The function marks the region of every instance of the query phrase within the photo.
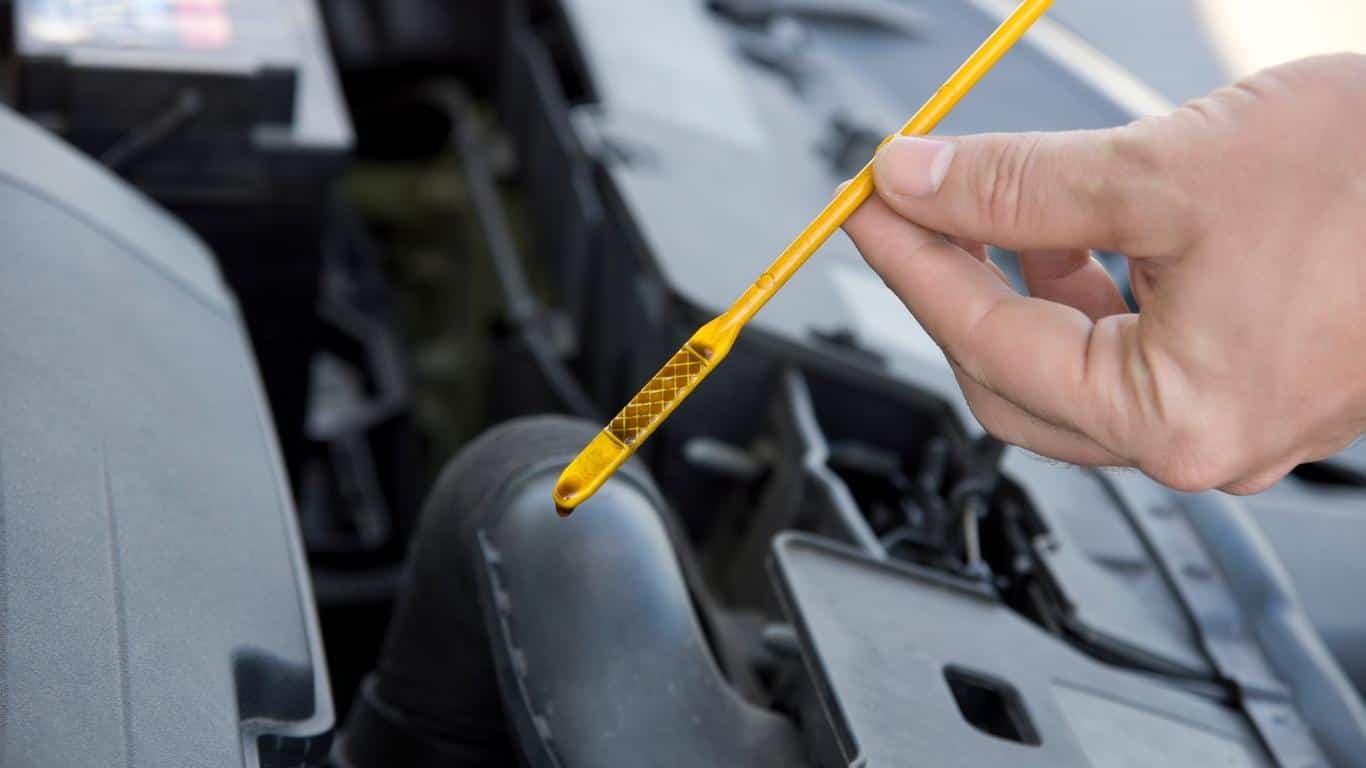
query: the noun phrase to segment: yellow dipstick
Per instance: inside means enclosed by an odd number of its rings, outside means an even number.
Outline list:
[[[865,166],[727,311],[700,328],[609,424],[583,450],[563,472],[553,491],[557,511],[564,517],[593,494],[622,465],[730,351],[741,330],[811,256],[874,192],[871,162]],[[1053,0],[1025,0],[1017,8],[899,131],[902,136],[929,134],[1051,5]]]

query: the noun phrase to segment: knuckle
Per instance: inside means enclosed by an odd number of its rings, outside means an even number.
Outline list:
[[[1022,445],[1025,441],[1025,435],[1013,407],[981,385],[970,385],[963,388],[966,402],[972,415],[990,436],[1002,442],[1012,445]]]
[[[972,387],[963,389],[966,402],[970,411],[985,431],[993,437],[1010,443],[1006,421],[993,399],[987,396],[976,388]]]
[[[1211,490],[1219,486],[1219,481],[1213,473],[1205,470],[1199,462],[1188,462],[1161,460],[1155,465],[1142,466],[1143,472],[1160,484],[1176,491],[1195,493]]]
[[[1196,230],[1194,223],[1187,220],[1195,207],[1189,204],[1178,165],[1162,148],[1161,142],[1155,140],[1156,122],[1139,122],[1107,133],[1100,145],[1101,159],[1097,166],[1108,170],[1093,175],[1080,192],[1082,197],[1098,211],[1108,230],[1107,238],[1122,250],[1137,252],[1151,249],[1165,250],[1177,247],[1176,243],[1157,243],[1158,237],[1184,241]],[[1153,221],[1161,221],[1160,226],[1154,226]]]
[[[1231,446],[1221,437],[1219,432],[1206,426],[1183,425],[1166,432],[1165,438],[1157,441],[1157,448],[1148,459],[1140,463],[1140,469],[1159,483],[1178,491],[1199,492],[1211,490],[1228,484],[1233,475],[1228,469],[1232,455]]]
[[[978,419],[984,430],[992,437],[1004,443],[1014,445],[1020,442],[1019,436],[995,410],[987,409]]]
[[[1359,91],[1360,79],[1366,75],[1366,56],[1358,52],[1342,52],[1325,54],[1294,60],[1268,69],[1244,79],[1237,85],[1266,100],[1304,94],[1334,102],[1340,107],[1345,105],[1339,100],[1345,96],[1350,102]]]
[[[1270,489],[1288,474],[1289,469],[1278,469],[1261,473],[1220,487],[1221,491],[1236,496],[1250,496],[1262,493]]]
[[[1099,188],[1101,200],[1127,201],[1132,196],[1132,182],[1138,179],[1159,178],[1166,177],[1170,171],[1164,155],[1158,148],[1145,124],[1137,123],[1108,133],[1107,139],[1101,142],[1101,150],[1104,155],[1102,166],[1111,169],[1110,173],[1102,174]]]
[[[1040,140],[1039,135],[1026,134],[1000,138],[994,150],[988,153],[978,175],[979,181],[977,190],[978,204],[986,220],[998,231],[1014,230],[1024,216],[1024,207],[1030,166]]]

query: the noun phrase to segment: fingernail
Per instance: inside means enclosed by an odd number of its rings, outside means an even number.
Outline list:
[[[918,137],[897,137],[887,144],[878,154],[875,160],[876,177],[881,185],[886,185],[896,194],[914,197],[928,197],[934,195],[942,185],[956,153],[956,147],[952,143]]]

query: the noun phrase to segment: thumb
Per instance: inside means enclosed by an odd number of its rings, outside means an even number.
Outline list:
[[[988,134],[946,139],[896,137],[883,148],[874,160],[874,179],[879,196],[897,213],[923,226],[952,236],[985,242],[1013,250],[1057,250],[1092,247],[1140,255],[1151,250],[1150,238],[1172,214],[1164,200],[1173,197],[1160,192],[1164,181],[1162,143],[1157,132],[1133,126],[1110,130],[1023,134]]]

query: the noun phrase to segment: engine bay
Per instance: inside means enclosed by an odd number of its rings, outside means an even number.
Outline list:
[[[1350,766],[1366,756],[1366,606],[1354,592],[1366,575],[1366,453],[1359,444],[1249,498],[1171,492],[1138,473],[1061,465],[996,441],[974,419],[938,346],[839,235],[754,322],[731,355],[592,502],[562,521],[548,501],[555,474],[698,324],[717,314],[1010,8],[992,0],[611,3],[600,0],[292,0],[288,2],[0,0],[7,80],[0,112],[0,220],[12,239],[0,307],[6,400],[0,452],[5,678],[0,751],[5,765],[433,766],[437,765]],[[1059,21],[1044,20],[943,126],[947,133],[1103,128],[1169,109],[1171,103]],[[1123,255],[1098,254],[1133,304]],[[994,248],[991,259],[1019,283],[1016,256]],[[74,721],[89,738],[60,741]]]

